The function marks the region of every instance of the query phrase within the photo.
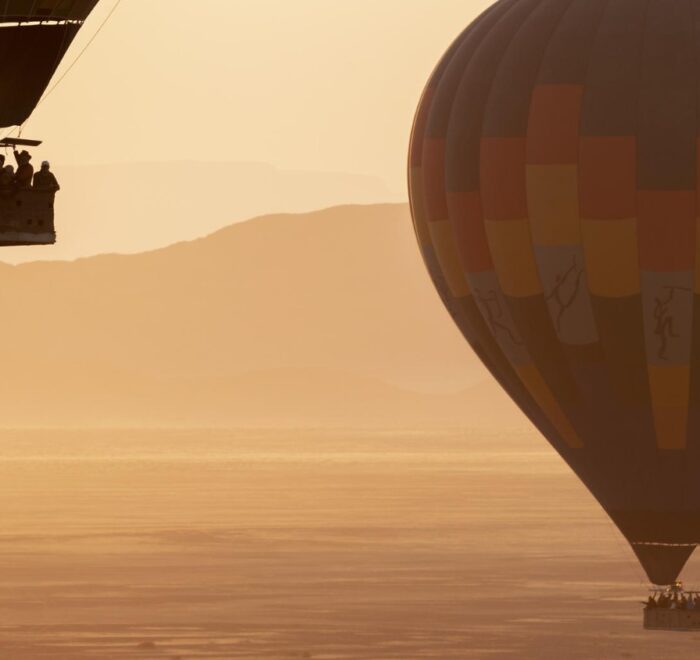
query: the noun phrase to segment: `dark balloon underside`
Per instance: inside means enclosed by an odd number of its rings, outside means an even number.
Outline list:
[[[501,0],[479,17],[453,44],[430,79],[417,113],[410,152],[410,193],[415,227],[426,264],[443,299],[466,338],[496,378],[586,484],[630,542],[653,583],[668,584],[675,579],[700,538],[700,266],[697,235],[700,114],[700,0]]]
[[[26,121],[35,108],[72,41],[98,0],[0,0],[0,127],[20,125]]]

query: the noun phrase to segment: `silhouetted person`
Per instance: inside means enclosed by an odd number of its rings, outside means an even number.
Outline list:
[[[60,190],[60,187],[55,176],[50,170],[50,163],[47,161],[43,161],[40,170],[34,174],[33,181],[33,185],[34,189],[52,192],[56,192]]]
[[[0,172],[0,196],[7,198],[13,194],[15,189],[14,183],[15,179],[15,173],[12,165],[5,165]]]
[[[651,595],[650,595],[645,605],[646,609],[653,609],[657,607],[657,603],[653,596]]]
[[[31,188],[34,174],[34,169],[30,162],[31,156],[25,149],[21,152],[14,152],[18,167],[15,176],[15,184],[18,189],[26,189]]]

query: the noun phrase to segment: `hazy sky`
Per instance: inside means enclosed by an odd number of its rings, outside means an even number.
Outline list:
[[[414,109],[429,72],[451,41],[489,2],[485,0],[192,0],[123,0],[116,14],[72,72],[25,126],[24,136],[43,138],[47,143],[38,156],[50,155],[56,163],[82,163],[185,159],[206,160],[265,161],[284,168],[365,173],[381,176],[395,190],[403,188],[407,142]],[[100,24],[116,0],[101,0],[66,59],[68,64]]]

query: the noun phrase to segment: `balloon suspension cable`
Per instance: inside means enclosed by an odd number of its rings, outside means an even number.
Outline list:
[[[68,67],[56,81],[45,93],[37,104],[37,107],[43,103],[55,90],[67,76],[74,67],[86,52],[115,13],[122,1],[123,0],[116,0],[115,4],[93,35],[77,55]]]
[[[123,0],[117,0],[112,8],[92,36],[66,69],[50,88],[44,94],[35,107],[40,106],[56,89],[68,75],[86,52],[113,16]],[[23,126],[13,128],[1,137],[3,138],[10,137],[14,132],[18,131],[18,135],[21,136]]]

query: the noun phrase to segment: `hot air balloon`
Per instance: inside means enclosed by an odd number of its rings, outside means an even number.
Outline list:
[[[98,0],[0,0],[0,127],[20,126],[27,120],[39,102],[53,75],[74,38]],[[54,227],[53,192],[29,189],[18,191],[11,195],[0,195],[0,245],[24,245],[53,244],[56,239]],[[16,148],[39,146],[40,141],[6,137],[0,141],[0,146]]]
[[[698,235],[700,127],[700,0],[500,0],[473,22],[451,46],[432,74],[419,106],[411,139],[409,171],[412,216],[424,260],[440,295],[463,335],[496,379],[586,485],[629,542],[652,584],[672,585],[700,540],[700,239]]]

